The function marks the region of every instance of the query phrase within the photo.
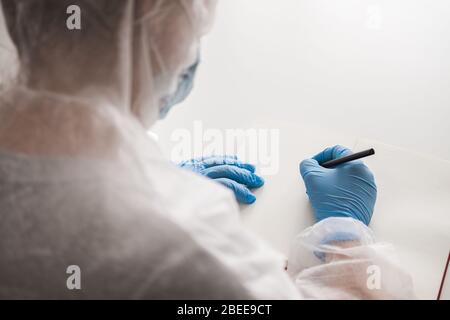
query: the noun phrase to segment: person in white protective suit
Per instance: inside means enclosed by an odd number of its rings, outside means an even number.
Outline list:
[[[209,28],[215,8],[215,0],[0,0],[0,298],[83,299],[107,298],[144,299],[197,299],[408,298],[413,296],[410,277],[396,264],[391,245],[376,242],[368,226],[377,190],[366,166],[348,167],[349,172],[365,183],[360,189],[367,193],[363,205],[348,194],[344,197],[335,196],[348,211],[341,211],[326,195],[334,196],[332,190],[317,193],[316,185],[322,183],[332,186],[338,182],[318,167],[318,158],[302,162],[302,173],[318,222],[294,239],[287,270],[282,257],[241,225],[238,208],[232,192],[218,183],[175,165],[163,157],[157,145],[147,134],[148,128],[188,91],[198,59],[200,38]],[[68,267],[76,265],[81,272],[81,290],[68,290]],[[75,4],[81,11],[80,29],[69,29],[67,8]],[[368,271],[372,265],[379,269],[381,277],[375,287],[368,285]],[[246,164],[224,157],[221,161],[252,172]],[[241,185],[231,178],[220,182],[236,191]],[[331,157],[348,150],[336,147],[325,152]]]

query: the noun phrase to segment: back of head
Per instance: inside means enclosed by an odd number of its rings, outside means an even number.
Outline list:
[[[206,0],[13,0],[1,0],[7,28],[12,41],[17,50],[19,67],[18,83],[34,91],[52,92],[75,98],[93,98],[104,101],[122,110],[129,110],[148,126],[156,119],[162,98],[175,90],[179,73],[195,61],[199,46],[199,41],[211,20],[215,1]],[[79,26],[74,28],[69,27],[71,19],[78,18]]]

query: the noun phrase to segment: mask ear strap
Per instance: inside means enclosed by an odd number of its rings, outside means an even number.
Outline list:
[[[10,32],[8,30],[6,19],[3,8],[2,2],[0,0],[0,92],[6,90],[8,86],[12,84],[17,77],[20,66],[20,62],[17,50],[11,38]],[[10,14],[16,15],[15,11]]]
[[[157,16],[155,13],[161,12],[161,8],[163,5],[165,0],[156,0],[154,4],[151,6],[153,7],[141,16],[135,18],[135,24],[141,24],[145,22],[146,20],[151,19]],[[136,8],[136,10],[142,9],[140,8]]]
[[[184,11],[186,18],[187,16],[188,21],[191,26],[193,34],[194,32],[195,34],[196,28],[195,21],[193,15],[192,17],[191,11],[187,8],[187,4],[183,0],[179,0],[178,2],[180,6],[183,10]]]
[[[157,46],[154,42],[153,39],[150,38],[149,42],[150,48],[149,47],[150,51],[151,57],[154,57],[157,64],[160,68],[161,74],[166,74],[168,73],[168,69],[164,61],[164,59],[156,48],[157,48]]]

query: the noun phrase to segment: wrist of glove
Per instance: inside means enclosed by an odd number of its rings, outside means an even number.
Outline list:
[[[217,182],[232,190],[238,202],[245,204],[250,204],[256,202],[256,197],[251,191],[251,189],[262,187],[264,183],[264,179],[255,173],[255,167],[251,164],[240,161],[236,156],[212,156],[193,159],[181,162],[178,166],[212,179]]]
[[[329,217],[350,217],[358,220],[367,225],[369,224],[372,216],[376,199],[377,190],[373,174],[369,169],[361,160],[357,160],[345,163],[332,168],[324,168],[320,164],[324,162],[351,154],[351,150],[341,146],[335,146],[326,149],[310,159],[303,160],[300,165],[300,172],[305,184],[307,194],[313,209],[316,220],[319,221]]]

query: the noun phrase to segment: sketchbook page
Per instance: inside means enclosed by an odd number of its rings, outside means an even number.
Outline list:
[[[358,151],[374,147],[376,154],[363,160],[374,173],[378,189],[378,196],[374,215],[370,225],[378,240],[389,242],[396,246],[401,263],[412,275],[417,296],[421,299],[437,299],[438,292],[450,247],[450,162],[411,152],[391,146],[365,140],[358,140],[354,149]]]
[[[315,223],[312,211],[299,170],[299,163],[304,159],[311,157],[325,148],[339,143],[350,147],[356,142],[356,138],[320,127],[300,125],[295,121],[277,121],[271,120],[272,125],[279,130],[279,143],[277,147],[271,149],[270,153],[273,170],[263,170],[268,168],[266,164],[260,161],[255,162],[258,172],[266,179],[263,188],[253,190],[257,198],[256,202],[251,205],[241,205],[241,216],[245,226],[259,236],[275,249],[287,256],[295,236]],[[256,123],[251,124],[251,128],[258,128],[266,122],[262,121],[262,124]],[[239,156],[245,159],[244,155]]]

